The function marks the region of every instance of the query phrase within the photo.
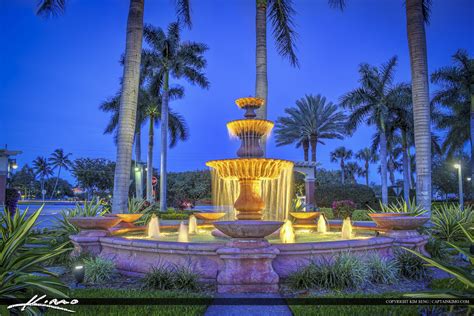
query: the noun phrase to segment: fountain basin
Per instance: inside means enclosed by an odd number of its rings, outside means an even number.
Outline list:
[[[397,215],[390,215],[382,214],[385,216],[372,216],[375,214],[368,214],[377,225],[377,227],[386,229],[391,230],[413,230],[421,226],[426,223],[429,219],[429,217],[423,216],[408,216],[396,214]],[[381,215],[380,213],[376,215]]]
[[[140,213],[136,214],[115,214],[116,217],[120,218],[123,222],[127,223],[131,223],[136,221],[142,217],[144,215],[143,214],[138,214]]]
[[[313,224],[315,223],[315,219],[320,216],[320,212],[290,212],[290,215],[294,217],[296,220],[295,224]]]
[[[219,231],[232,238],[249,238],[260,239],[272,234],[282,226],[284,222],[276,221],[269,221],[247,220],[240,220],[236,221],[223,221],[215,222],[214,225]]]
[[[106,230],[120,223],[122,219],[115,217],[75,217],[69,219],[70,223],[80,229],[87,230]]]
[[[223,212],[197,212],[192,214],[198,219],[200,219],[206,221],[214,221],[219,219],[225,216],[227,214]]]

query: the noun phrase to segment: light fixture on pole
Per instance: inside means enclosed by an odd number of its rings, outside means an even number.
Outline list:
[[[463,211],[464,207],[464,204],[463,189],[462,167],[460,163],[458,163],[454,164],[454,166],[458,171],[458,176],[459,194],[459,199],[460,207]]]

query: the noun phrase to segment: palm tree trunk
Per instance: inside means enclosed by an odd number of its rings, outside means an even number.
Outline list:
[[[40,182],[41,186],[42,201],[44,202],[45,201],[45,197],[44,182],[44,178],[42,178]]]
[[[317,138],[313,136],[311,136],[311,160],[312,162],[316,162],[316,156],[317,142]]]
[[[153,191],[152,179],[153,175],[153,157],[154,135],[154,115],[150,114],[149,138],[148,146],[147,169],[146,193],[146,197],[148,202],[152,203],[154,202]]]
[[[139,200],[143,198],[143,180],[142,176],[143,172],[142,167],[140,164],[141,160],[141,128],[137,125],[137,130],[135,136],[135,158],[136,164],[139,168],[138,173],[139,171],[140,175],[135,177],[136,181],[135,187],[136,191],[136,196]]]
[[[265,101],[262,107],[258,110],[257,117],[261,119],[266,119],[267,115],[268,82],[267,77],[267,41],[266,37],[267,29],[266,31],[267,22],[266,18],[267,4],[267,0],[257,0],[256,17],[256,93],[256,97],[263,98]],[[266,156],[266,140],[262,138],[262,148],[264,152],[264,156]]]
[[[52,200],[55,194],[59,179],[61,170],[61,165],[59,165],[58,173],[56,179],[55,184],[53,188],[53,191],[51,195],[51,198]]]
[[[125,57],[122,90],[120,100],[120,104],[118,132],[117,153],[114,181],[112,212],[117,213],[123,212],[127,207],[128,196],[130,184],[130,174],[132,154],[133,142],[135,131],[137,104],[139,81],[139,74],[141,58],[143,29],[144,0],[130,0],[129,15],[128,13]]]
[[[381,172],[381,176],[382,198],[382,203],[386,205],[387,203],[388,205],[388,196],[387,175],[387,141],[385,133],[383,130],[380,134],[380,156]]]
[[[423,0],[406,0],[406,7],[407,32],[410,56],[411,73],[412,81],[412,92],[414,119],[414,128],[416,155],[416,172],[417,178],[416,183],[417,203],[419,204],[431,214],[431,138],[429,94],[428,77],[427,54],[425,28],[423,10]]]
[[[167,166],[168,128],[168,116],[169,86],[169,71],[166,71],[164,75],[163,84],[162,106],[161,113],[161,152],[160,175],[160,211],[167,211]]]
[[[391,185],[394,186],[395,186],[395,176],[394,171],[395,173],[395,168],[393,160],[394,159],[390,156],[388,164],[389,177]]]
[[[367,160],[365,163],[365,174],[366,186],[369,186],[369,163]]]
[[[341,182],[343,186],[345,183],[345,168],[344,159],[341,159],[340,165],[341,169]]]
[[[409,165],[409,161],[407,143],[407,137],[406,132],[402,131],[402,149],[403,171],[403,186],[404,198],[405,202],[409,204],[410,202],[410,183]]]
[[[309,159],[309,142],[306,140],[305,139],[302,143],[302,145],[304,152],[304,161],[308,161]]]

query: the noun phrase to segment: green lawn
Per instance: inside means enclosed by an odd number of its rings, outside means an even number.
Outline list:
[[[123,316],[137,315],[140,316],[191,316],[203,315],[208,306],[203,305],[195,306],[177,306],[155,305],[150,306],[144,305],[138,305],[130,306],[126,305],[106,306],[85,305],[81,306],[80,301],[78,305],[65,307],[77,312],[73,314],[49,309],[45,316],[53,315],[98,316],[106,315]],[[71,299],[76,298],[193,298],[208,297],[202,294],[164,291],[149,291],[131,290],[109,289],[78,289],[72,291],[70,294]],[[8,315],[3,305],[0,309],[0,315]]]

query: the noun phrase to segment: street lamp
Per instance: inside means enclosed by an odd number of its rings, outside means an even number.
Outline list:
[[[459,194],[459,199],[460,207],[463,211],[464,207],[463,188],[462,168],[460,162],[453,165],[458,171],[458,176]]]

